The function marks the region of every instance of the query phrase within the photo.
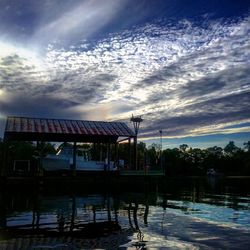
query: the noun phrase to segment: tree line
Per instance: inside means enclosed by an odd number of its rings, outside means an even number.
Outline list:
[[[166,172],[167,176],[180,176],[201,175],[205,175],[208,169],[212,168],[224,175],[250,175],[250,141],[244,143],[244,148],[237,147],[233,141],[230,141],[224,148],[217,146],[210,147],[205,149],[195,148],[190,147],[186,144],[182,144],[177,148],[167,148],[161,151],[161,145],[154,143],[148,146],[143,142],[139,142],[137,145],[137,165],[138,169],[145,169],[146,166],[153,170],[162,170]],[[4,142],[0,137],[0,162],[3,163],[4,159],[4,148],[7,148],[9,161],[22,159],[27,160],[33,160],[39,157],[43,157],[50,153],[54,154],[57,150],[53,144],[46,142],[35,144],[31,142]],[[129,165],[130,160],[129,155],[133,158],[133,147],[129,147],[128,143],[120,143],[118,150],[112,145],[111,150],[112,157],[114,160],[117,155],[119,159],[124,159],[125,167]],[[82,144],[78,146],[87,148],[90,152],[92,160],[100,160],[100,146],[95,144]],[[101,145],[101,151],[106,152],[106,145]],[[103,154],[103,159],[105,156],[105,152]],[[63,144],[58,147],[63,146]]]
[[[145,169],[146,166],[153,170],[163,170],[167,176],[179,176],[202,175],[206,175],[207,171],[213,168],[218,174],[227,175],[250,175],[250,141],[244,143],[244,147],[242,148],[236,146],[234,141],[230,141],[224,148],[217,146],[210,147],[205,149],[195,148],[190,147],[186,144],[182,144],[177,148],[167,148],[161,151],[161,145],[154,143],[148,146],[148,148],[144,142],[139,142],[137,146],[137,165],[138,169]],[[129,163],[129,146],[127,143],[119,144],[119,158],[124,159],[125,161],[125,165]]]
[[[215,146],[204,149],[190,147],[186,144],[179,145],[179,148],[168,148],[161,151],[161,148],[159,144],[153,144],[146,148],[144,146],[144,162],[154,169],[163,169],[168,176],[176,176],[205,175],[209,169],[214,168],[218,174],[227,175],[250,175],[250,141],[244,143],[244,148],[237,147],[233,141],[230,141],[224,148]],[[142,157],[142,153],[139,148],[139,157]]]

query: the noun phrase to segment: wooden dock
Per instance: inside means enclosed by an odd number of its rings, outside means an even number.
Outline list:
[[[120,171],[120,176],[164,176],[165,174],[165,172],[160,170],[152,170],[148,171],[140,170],[124,170]]]
[[[123,185],[124,183],[128,183],[139,184],[150,181],[151,182],[158,182],[165,179],[165,174],[163,171],[155,170],[151,170],[146,172],[142,170],[123,170],[121,171],[113,172],[83,173],[74,175],[68,174],[69,175],[37,176],[9,176],[0,179],[0,184],[4,186],[6,185],[10,187],[15,185],[34,186],[48,186],[56,188],[57,186],[59,187],[63,185],[69,186],[74,185],[94,185],[98,186],[103,185]]]

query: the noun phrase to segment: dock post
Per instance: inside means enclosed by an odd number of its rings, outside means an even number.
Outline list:
[[[133,144],[134,148],[134,169],[137,170],[137,136],[135,136],[134,139],[134,146]]]
[[[115,167],[117,167],[118,169],[119,164],[119,160],[118,149],[119,145],[118,142],[115,142]]]
[[[5,197],[5,193],[0,193],[0,205],[1,203],[0,210],[0,228],[4,228],[5,229],[7,225],[7,215],[6,206],[5,201],[6,203]]]
[[[74,176],[76,173],[76,155],[77,147],[76,142],[74,142],[73,147],[73,159],[72,172]]]
[[[108,143],[108,152],[107,156],[108,164],[108,170],[110,170],[110,166],[111,154],[111,146],[109,141]]]
[[[5,178],[6,176],[7,163],[8,161],[7,162],[7,157],[8,149],[7,151],[8,146],[6,140],[4,140],[3,143],[3,160],[2,164],[3,163],[0,170],[0,174],[2,178]]]
[[[131,171],[131,138],[129,138],[128,141],[128,145],[129,147],[128,146],[129,154],[129,168]]]
[[[141,117],[142,116],[134,117],[132,113],[132,116],[130,120],[132,122],[133,122],[135,134],[134,139],[134,169],[137,170],[137,138],[139,130],[140,124],[143,120]]]

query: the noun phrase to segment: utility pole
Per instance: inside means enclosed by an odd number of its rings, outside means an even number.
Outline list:
[[[140,117],[142,116],[134,117],[132,113],[132,116],[130,120],[132,122],[133,122],[134,129],[135,133],[134,142],[134,162],[135,170],[137,170],[137,136],[139,131],[140,123],[144,120]]]
[[[160,166],[161,170],[163,170],[162,161],[162,130],[159,130],[160,136]]]

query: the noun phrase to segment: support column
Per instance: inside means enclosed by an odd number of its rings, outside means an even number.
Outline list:
[[[111,156],[111,150],[110,152],[111,146],[109,141],[107,147],[107,153],[108,151],[107,156],[108,166],[108,170],[110,170],[110,162],[111,158],[110,160]]]
[[[74,142],[73,149],[73,161],[72,170],[75,171],[76,169],[76,153],[77,149],[76,151],[77,147],[76,142]]]
[[[119,163],[118,150],[118,144],[119,146],[118,142],[115,142],[115,160],[114,158],[115,163],[115,167],[118,167]]]
[[[99,144],[100,148],[100,161],[103,161],[103,155],[102,157],[103,153],[102,150],[103,152],[103,148],[102,143]]]
[[[134,140],[134,146],[133,144],[134,148],[134,163],[133,166],[134,164],[134,169],[137,170],[137,138],[135,135]]]
[[[7,215],[6,206],[5,201],[6,203],[5,195],[4,193],[0,193],[0,205],[1,203],[0,210],[0,227],[5,229],[7,226]]]
[[[140,123],[144,120],[140,117],[142,116],[134,117],[132,113],[132,116],[130,120],[132,121],[130,122],[133,122],[135,132],[134,141],[134,169],[137,170],[137,137],[139,130]]]
[[[1,177],[6,177],[7,168],[8,164],[8,158],[9,148],[7,143],[5,139],[3,142],[3,164],[1,169],[0,170]]]
[[[39,159],[37,171],[38,172],[37,175],[39,176],[43,176],[43,142],[41,141],[37,141],[36,143],[36,147],[39,157]]]
[[[128,139],[128,143],[129,157],[129,169],[131,169],[131,138]]]

